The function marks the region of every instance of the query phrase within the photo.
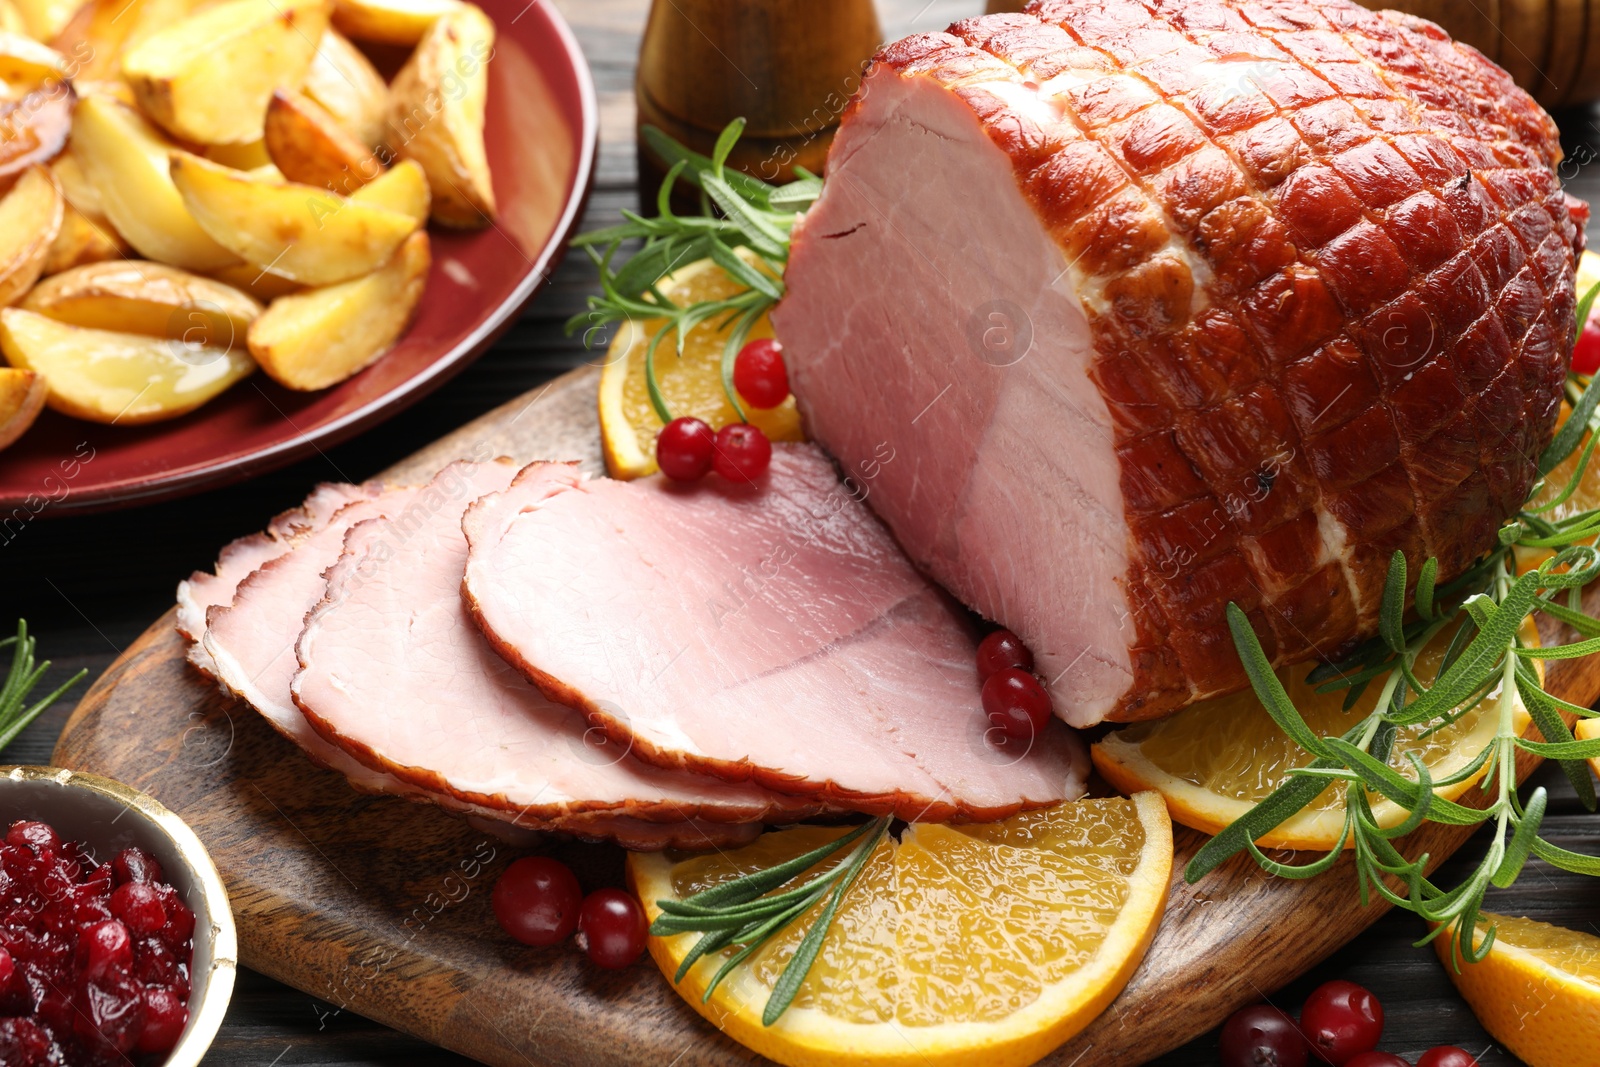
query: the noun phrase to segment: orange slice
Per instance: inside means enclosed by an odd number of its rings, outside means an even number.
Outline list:
[[[603,450],[610,475],[627,480],[656,472],[655,439],[663,425],[650,401],[645,377],[645,356],[649,341],[661,329],[663,319],[621,322],[609,346],[599,385],[599,410]],[[721,376],[721,363],[730,324],[718,317],[691,329],[678,354],[670,336],[658,347],[655,359],[656,380],[673,417],[696,416],[715,429],[739,420],[724,391]],[[658,288],[677,304],[724,299],[745,290],[709,259],[694,262],[662,279]],[[750,421],[774,441],[800,441],[805,439],[793,396],[774,408],[760,411],[744,405]],[[754,323],[747,337],[751,340],[774,336],[766,314]]]
[[[1175,821],[1210,834],[1218,833],[1285,782],[1288,770],[1308,762],[1306,753],[1281,731],[1251,690],[1200,702],[1166,719],[1134,724],[1109,734],[1091,747],[1092,759],[1101,776],[1124,793],[1150,788],[1162,794]],[[1418,753],[1434,779],[1444,778],[1467,764],[1496,733],[1496,688],[1491,695],[1451,725],[1424,739],[1420,726],[1402,730],[1389,761],[1400,772],[1414,777],[1406,752]],[[1379,686],[1372,684],[1349,713],[1341,710],[1345,690],[1321,695],[1306,680],[1314,665],[1279,668],[1277,675],[1309,726],[1321,736],[1338,736],[1376,707]],[[1331,786],[1306,808],[1257,842],[1264,847],[1325,850],[1336,846],[1344,823],[1344,788]],[[1419,678],[1431,683],[1445,654],[1452,630],[1446,629],[1418,657],[1415,669]],[[1373,795],[1373,811],[1382,827],[1403,823],[1406,812],[1395,803]],[[1482,776],[1482,771],[1466,780],[1436,790],[1437,796],[1454,800]],[[1516,732],[1524,730],[1529,720],[1519,698],[1514,707]],[[1526,643],[1537,644],[1537,632],[1530,621],[1522,634]]]
[[[704,989],[725,957],[719,953],[698,961],[676,988],[692,1007],[732,1037],[766,1057],[792,1067],[849,1063],[886,1067],[969,1064],[996,1067],[1033,1063],[1087,1025],[1113,1000],[1141,961],[1162,914],[1171,873],[1172,827],[1159,796],[1148,792],[1131,798],[1085,799],[983,825],[912,824],[897,841],[885,836],[849,891],[792,1006],[769,1027],[761,1017],[772,987],[810,924],[809,916],[785,930],[730,974],[703,1004]],[[629,854],[628,876],[652,920],[661,913],[657,900],[680,899],[736,876],[798,855],[846,832],[838,828],[800,827],[768,833],[744,849],[709,855]],[[669,981],[699,934],[651,937],[649,949]]]

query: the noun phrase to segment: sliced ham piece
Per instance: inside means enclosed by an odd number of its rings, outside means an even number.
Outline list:
[[[808,430],[857,478],[873,472],[868,500],[913,560],[970,606],[1018,632],[1032,649],[1059,713],[1075,724],[1154,717],[1246,683],[1222,613],[1237,601],[1277,662],[1329,655],[1374,631],[1389,557],[1399,548],[1416,568],[1430,554],[1453,576],[1494,543],[1496,527],[1522,504],[1557,414],[1573,331],[1575,250],[1587,210],[1563,195],[1554,168],[1562,155],[1555,125],[1503,71],[1427,22],[1336,0],[1051,0],[897,41],[877,55],[832,144],[824,193],[796,228],[775,323]]]
[[[590,825],[593,816],[613,814],[656,823],[786,821],[817,813],[817,804],[747,785],[650,766],[630,756],[626,747],[587,727],[579,713],[547,699],[492,650],[464,609],[460,586],[468,552],[459,509],[440,509],[409,529],[393,519],[369,519],[349,528],[340,560],[328,571],[324,598],[308,615],[296,649],[301,668],[292,682],[294,700],[320,735],[372,769],[482,809],[497,810],[521,823],[561,823],[569,829]],[[546,463],[522,480],[528,495],[577,485],[575,467]]]
[[[1026,750],[998,748],[986,738],[975,665],[976,634],[959,607],[913,569],[879,522],[841,484],[828,458],[815,447],[778,445],[763,485],[739,488],[717,477],[687,488],[656,478],[638,482],[552,479],[546,464],[527,468],[508,491],[482,498],[462,521],[470,546],[462,592],[492,645],[552,698],[582,710],[642,758],[664,766],[712,773],[868,812],[892,813],[904,819],[991,818],[1081,795],[1086,771],[1085,751],[1074,732],[1055,723]]]
[[[206,674],[215,677],[215,668],[201,641],[209,608],[230,604],[241,581],[268,561],[287,552],[298,539],[324,525],[345,504],[375,495],[382,487],[371,483],[359,486],[342,483],[325,483],[315,488],[302,505],[276,516],[265,531],[237,539],[223,548],[212,572],[197,571],[179,585],[177,595],[176,629],[191,642],[189,660]]]
[[[749,806],[739,807],[717,819],[681,818],[670,821],[634,817],[625,810],[577,811],[558,818],[541,811],[508,811],[504,804],[482,804],[368,767],[316,733],[292,701],[290,686],[299,664],[293,650],[308,612],[321,600],[327,585],[323,573],[339,561],[347,532],[358,523],[390,516],[397,541],[402,545],[426,525],[441,520],[458,529],[462,509],[478,494],[505,487],[516,471],[514,464],[451,464],[425,487],[321,486],[302,508],[278,518],[266,534],[241,540],[225,551],[211,580],[191,583],[190,603],[212,602],[200,643],[223,688],[249,703],[317,764],[344,775],[356,789],[432,803],[494,823],[561,832],[593,840],[610,840],[633,850],[702,849],[742,844],[759,832],[761,823],[742,819]],[[264,560],[256,570],[240,578],[241,567],[254,557]],[[786,815],[810,813],[791,803],[778,805]],[[732,793],[721,782],[706,783],[714,793]],[[238,584],[231,596],[226,586],[230,580]]]

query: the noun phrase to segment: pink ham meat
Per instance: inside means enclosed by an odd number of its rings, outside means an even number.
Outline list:
[[[640,482],[553,480],[546,465],[529,467],[508,491],[486,497],[469,509],[463,523],[470,547],[462,591],[491,644],[552,698],[581,709],[642,758],[662,766],[707,772],[859,810],[913,819],[992,818],[1081,795],[1086,767],[1084,749],[1073,732],[1056,723],[1026,751],[999,749],[986,739],[974,658],[977,639],[967,619],[942,591],[918,575],[872,515],[840,483],[827,457],[813,446],[779,446],[763,486],[737,488],[719,479],[684,488],[658,478]]]
[[[504,488],[516,471],[510,463],[457,464],[445,468],[427,487],[383,489],[375,485],[319,487],[303,508],[277,521],[265,536],[242,539],[224,553],[212,581],[201,582],[188,599],[197,604],[202,596],[213,602],[201,640],[222,687],[250,704],[319,765],[343,774],[355,787],[365,792],[394,794],[496,822],[614,841],[634,850],[723,847],[747,841],[760,831],[758,821],[685,819],[669,822],[636,818],[623,811],[577,811],[562,819],[508,813],[503,806],[480,805],[368,767],[314,732],[292,701],[290,685],[299,665],[293,650],[307,614],[322,598],[326,585],[322,573],[339,561],[347,531],[359,522],[393,515],[399,531],[413,531],[441,516],[458,527],[460,511],[478,494]],[[257,570],[238,580],[238,589],[229,597],[225,585],[252,556],[268,556]],[[269,555],[262,542],[286,547]]]
[[[1554,124],[1504,72],[1430,23],[1337,0],[1052,0],[894,42],[877,56],[832,145],[824,194],[795,229],[784,300],[772,315],[809,431],[852,474],[876,471],[869,501],[914,561],[970,606],[1020,633],[1051,685],[1056,710],[1075,724],[1154,717],[1246,683],[1222,613],[1237,601],[1277,662],[1331,655],[1375,630],[1386,566],[1398,548],[1415,568],[1430,554],[1453,576],[1494,543],[1496,527],[1522,504],[1557,414],[1573,329],[1575,248],[1587,210],[1562,194],[1554,167],[1562,155]]]
[[[215,669],[201,639],[205,630],[207,612],[211,607],[230,605],[240,581],[269,561],[287,552],[298,539],[324,525],[345,504],[377,494],[381,488],[373,484],[358,486],[341,483],[319,485],[301,506],[273,518],[266,531],[239,538],[223,548],[212,572],[197,571],[179,585],[177,595],[176,630],[191,642],[189,660],[207,675],[215,677]]]
[[[579,713],[550,701],[491,650],[464,609],[460,588],[468,550],[457,508],[436,510],[412,526],[390,519],[368,519],[349,528],[342,558],[327,573],[326,594],[307,619],[296,649],[301,666],[292,686],[293,697],[317,733],[368,767],[420,788],[528,824],[586,825],[595,816],[622,816],[653,823],[754,823],[796,819],[816,812],[817,805],[750,786],[655,768],[629,756],[626,748],[587,728]],[[577,475],[568,465],[546,464],[522,481],[531,496],[543,481],[550,492],[576,485]]]

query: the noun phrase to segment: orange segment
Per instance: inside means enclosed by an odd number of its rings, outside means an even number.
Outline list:
[[[1087,1025],[1115,998],[1143,957],[1163,910],[1172,864],[1171,824],[1159,796],[1146,792],[1136,797],[1082,800],[984,825],[911,824],[898,840],[884,838],[853,885],[790,1009],[768,1028],[760,1021],[768,996],[813,917],[784,931],[728,977],[703,1005],[701,995],[726,954],[699,961],[676,988],[689,1004],[731,1036],[759,1053],[785,1065],[976,1065],[1000,1067],[1033,1063]],[[630,854],[628,876],[652,920],[661,913],[656,901],[677,898],[809,850],[845,830],[804,827],[768,833],[749,847],[716,855]],[[669,980],[699,935],[651,937],[650,951]]]
[[[1483,962],[1469,963],[1451,951],[1451,938],[1442,934],[1433,943],[1453,982],[1488,1032],[1530,1067],[1600,1067],[1600,937],[1531,920],[1483,913],[1473,945],[1481,945],[1484,930],[1491,924],[1497,928],[1496,938]]]
[[[1280,730],[1251,690],[1227,696],[1199,702],[1166,719],[1134,724],[1107,735],[1091,748],[1094,765],[1105,779],[1124,793],[1153,788],[1164,796],[1174,821],[1215,835],[1286,781],[1289,769],[1306,764],[1307,754]],[[1451,725],[1424,739],[1421,726],[1403,729],[1391,755],[1391,766],[1414,778],[1407,752],[1419,755],[1437,780],[1466,765],[1496,734],[1496,688],[1490,696]],[[1324,737],[1341,735],[1376,706],[1380,687],[1371,684],[1350,713],[1342,710],[1344,690],[1321,695],[1306,680],[1314,665],[1279,668],[1277,673],[1292,701],[1313,730]],[[1336,846],[1344,821],[1343,788],[1329,787],[1309,806],[1259,841],[1265,848],[1326,849]],[[1435,678],[1453,631],[1446,629],[1417,657],[1416,674],[1427,683]],[[1407,814],[1397,804],[1373,795],[1373,810],[1381,826],[1397,826]],[[1455,800],[1482,774],[1435,791],[1440,797]],[[1515,707],[1517,732],[1524,730],[1529,719],[1518,698]],[[1526,643],[1537,644],[1537,632],[1530,622],[1522,634]]]
[[[645,373],[645,357],[649,341],[662,328],[662,320],[630,321],[621,323],[608,349],[599,387],[599,409],[603,448],[609,472],[616,478],[632,478],[655,473],[655,439],[663,425],[650,402]],[[671,336],[658,347],[655,359],[656,380],[673,417],[698,416],[715,429],[739,420],[722,386],[721,365],[729,324],[716,317],[691,329],[680,353],[674,350]],[[658,287],[677,304],[727,298],[745,290],[710,260],[699,260],[664,278]],[[775,408],[760,411],[745,405],[748,418],[774,441],[805,440],[793,396]],[[751,340],[774,336],[766,314],[753,324],[748,336]]]

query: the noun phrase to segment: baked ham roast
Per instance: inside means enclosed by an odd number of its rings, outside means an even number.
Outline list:
[[[1557,415],[1574,326],[1574,264],[1587,211],[1559,189],[1557,127],[1504,72],[1430,23],[1337,0],[1036,0],[1025,13],[988,16],[898,41],[879,52],[833,142],[824,194],[795,229],[784,300],[773,316],[808,429],[848,473],[875,472],[869,501],[913,560],[970,606],[1018,632],[1032,649],[1059,713],[1074,724],[1155,717],[1246,684],[1223,614],[1236,600],[1278,663],[1333,654],[1374,631],[1387,563],[1396,548],[1453,576],[1493,543],[1496,529],[1523,502]]]

